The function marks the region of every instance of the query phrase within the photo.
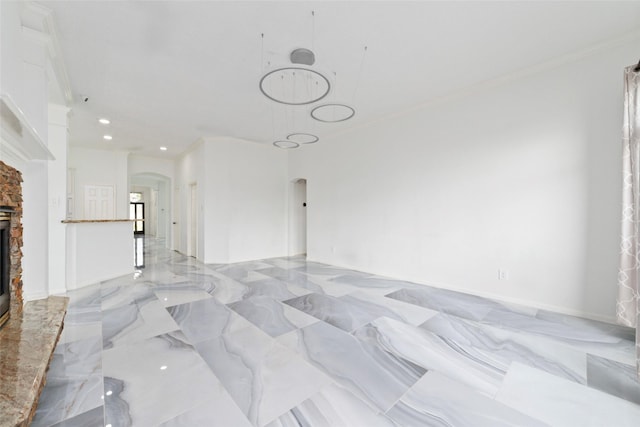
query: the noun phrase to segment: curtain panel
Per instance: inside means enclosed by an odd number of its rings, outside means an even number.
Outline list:
[[[640,376],[640,300],[639,292],[640,270],[640,114],[640,101],[639,92],[640,72],[634,72],[635,65],[626,68],[624,75],[624,104],[623,127],[623,165],[622,222],[620,266],[618,277],[618,295],[616,308],[617,318],[619,323],[636,329],[636,372]]]

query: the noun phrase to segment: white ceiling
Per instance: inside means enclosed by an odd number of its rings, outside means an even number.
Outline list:
[[[640,2],[474,2],[324,1],[320,2],[170,1],[136,2],[107,1],[39,2],[52,10],[74,96],[70,138],[71,145],[119,149],[168,158],[176,156],[201,137],[229,136],[267,144],[294,132],[308,132],[323,136],[428,102],[464,88],[589,48],[593,45],[614,40],[640,29]],[[263,74],[272,69],[289,65],[288,54],[297,47],[312,48],[317,57],[313,68],[329,77],[333,89],[326,99],[310,106],[283,106],[267,99],[259,90],[258,83]],[[308,118],[309,109],[324,102],[344,102],[356,108],[355,118],[339,124],[324,124]],[[96,121],[101,116],[113,121],[107,128]],[[110,143],[101,138],[106,132],[114,136]],[[167,152],[158,151],[161,145],[169,147]],[[90,99],[83,103],[81,94]]]

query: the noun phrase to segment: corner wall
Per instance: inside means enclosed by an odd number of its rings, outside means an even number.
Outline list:
[[[312,260],[462,291],[612,321],[615,310],[620,204],[620,177],[622,93],[622,70],[637,58],[637,41],[560,66],[490,87],[480,87],[465,96],[345,132],[290,154],[289,178],[304,176],[308,179],[308,258]],[[498,280],[498,269],[507,271],[508,280]]]
[[[287,154],[273,147],[231,138],[218,138],[205,141],[205,180],[206,186],[205,203],[206,221],[204,237],[206,263],[228,263],[282,256],[286,255],[287,217]]]
[[[228,263],[282,256],[286,256],[287,236],[287,154],[273,147],[231,138],[212,138],[200,142],[176,161],[176,206],[178,250],[183,253],[188,253],[188,237],[191,214],[190,185],[197,184],[197,227],[198,231],[197,258],[206,263]]]

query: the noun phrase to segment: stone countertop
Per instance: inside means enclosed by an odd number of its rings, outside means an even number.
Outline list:
[[[123,222],[127,222],[142,221],[142,220],[121,219],[117,219],[89,220],[76,220],[71,219],[67,220],[62,220],[61,222],[66,224],[85,223],[104,223]]]
[[[46,380],[46,373],[62,329],[69,298],[52,296],[45,299],[27,302],[21,312],[12,311],[9,319],[0,330],[0,426],[28,426],[35,413],[39,397]]]

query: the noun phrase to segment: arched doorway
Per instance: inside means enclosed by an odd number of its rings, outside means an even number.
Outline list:
[[[129,189],[130,193],[138,193],[144,206],[145,217],[144,220],[144,227],[145,235],[158,238],[164,240],[167,247],[171,247],[172,234],[171,219],[172,194],[171,193],[171,179],[163,175],[155,173],[139,173],[130,176]]]

